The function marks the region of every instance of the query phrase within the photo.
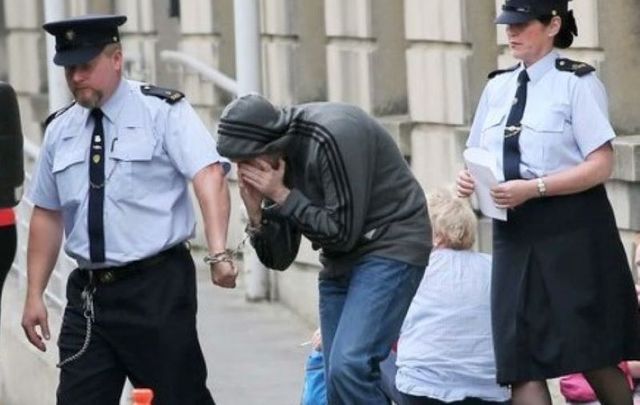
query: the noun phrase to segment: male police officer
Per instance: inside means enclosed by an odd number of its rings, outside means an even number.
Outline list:
[[[209,251],[217,258],[211,265],[213,282],[224,287],[234,287],[236,274],[229,258],[217,254],[225,250],[229,210],[229,197],[225,176],[230,164],[218,155],[213,139],[181,93],[122,79],[123,56],[117,27],[126,22],[126,16],[104,16],[88,16],[44,24],[44,29],[56,37],[55,63],[64,67],[68,85],[75,98],[73,105],[57,113],[48,125],[38,166],[29,195],[35,207],[31,219],[28,254],[28,289],[22,324],[29,341],[40,350],[45,351],[44,339],[49,339],[47,315],[42,296],[57,257],[64,229],[66,237],[65,251],[79,263],[68,279],[66,308],[59,340],[61,376],[57,394],[58,404],[117,404],[126,376],[137,386],[152,388],[155,392],[154,404],[214,404],[206,385],[206,369],[196,332],[196,302],[194,265],[184,242],[193,235],[195,222],[188,192],[188,179],[192,180],[204,218]]]

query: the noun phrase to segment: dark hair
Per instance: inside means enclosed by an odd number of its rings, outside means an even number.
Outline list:
[[[560,30],[554,38],[554,46],[561,49],[565,49],[570,47],[573,42],[574,34],[572,31],[577,31],[575,20],[572,14],[565,14],[558,16],[561,18],[562,22]],[[550,15],[542,16],[537,18],[540,22],[546,26],[550,24],[554,16]],[[571,25],[576,28],[572,29]]]

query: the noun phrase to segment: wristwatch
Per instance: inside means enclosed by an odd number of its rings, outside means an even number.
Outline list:
[[[540,197],[544,197],[545,196],[547,191],[545,182],[543,180],[540,176],[538,179],[537,177],[537,187],[538,193]]]

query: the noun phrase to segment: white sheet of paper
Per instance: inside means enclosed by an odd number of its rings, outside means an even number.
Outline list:
[[[473,147],[465,150],[463,156],[469,171],[475,182],[475,192],[477,196],[480,209],[485,216],[504,221],[507,221],[507,213],[506,209],[496,207],[490,193],[491,188],[498,184],[498,178],[495,158],[487,151],[483,149]]]

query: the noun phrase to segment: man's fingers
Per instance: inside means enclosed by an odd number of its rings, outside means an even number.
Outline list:
[[[236,284],[235,277],[233,278],[226,279],[223,285],[223,287],[231,289],[236,287]]]
[[[240,171],[238,171],[238,175],[237,177],[238,181],[238,185],[241,190],[245,188],[245,186],[243,178],[244,177],[242,172]]]
[[[235,288],[236,284],[235,277],[222,277],[220,278],[214,277],[213,282],[216,285],[223,288]]]
[[[236,278],[238,273],[233,265],[234,264],[223,262],[211,268],[212,276],[212,281],[214,284],[223,288],[235,288],[236,284]]]
[[[244,179],[245,182],[249,185],[255,188],[256,190],[261,191],[261,184],[259,180],[249,176],[246,176]]]
[[[256,173],[250,172],[246,172],[248,173],[243,173],[242,177],[245,181],[249,179],[256,180],[260,178],[260,175]]]
[[[271,165],[263,158],[258,158],[257,157],[256,162],[260,170],[265,171],[267,171],[271,169]]]
[[[41,331],[45,340],[49,340],[50,339],[50,335],[48,323],[48,321],[45,317],[40,323]]]
[[[240,170],[240,174],[244,175],[248,175],[250,174],[255,176],[262,172],[263,171],[258,168],[250,165],[242,168],[242,170]]]
[[[30,325],[24,326],[23,324],[23,328],[28,339],[30,343],[41,351],[46,351],[46,347],[40,335],[36,331],[35,325]]]

